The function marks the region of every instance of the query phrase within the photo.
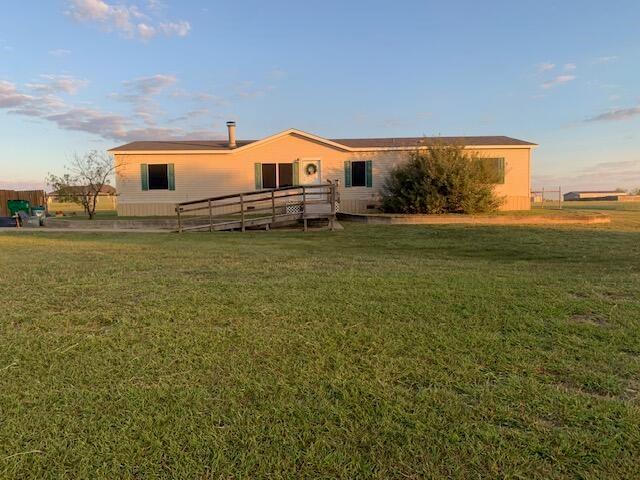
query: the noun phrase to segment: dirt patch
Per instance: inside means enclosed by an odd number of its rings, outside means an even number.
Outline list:
[[[640,381],[634,380],[630,380],[627,384],[621,396],[622,400],[633,401],[638,401],[640,398]]]
[[[609,292],[604,292],[598,293],[598,296],[605,300],[620,301],[630,300],[631,296],[627,294],[622,292],[618,292],[608,291]]]
[[[570,299],[577,300],[587,298],[589,298],[589,295],[587,293],[583,292],[571,292],[567,294]]]
[[[603,314],[595,312],[589,312],[582,314],[575,314],[570,317],[570,320],[575,323],[597,325],[601,326],[608,323],[608,317]]]

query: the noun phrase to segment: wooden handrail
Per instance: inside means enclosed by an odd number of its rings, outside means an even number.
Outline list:
[[[327,218],[333,231],[336,212],[335,204],[336,198],[336,184],[329,182],[325,184],[311,185],[302,185],[260,190],[200,199],[177,203],[175,207],[179,232],[206,228],[210,231],[219,230],[226,225],[236,225],[243,232],[249,227],[259,225],[269,229],[270,223],[275,224],[278,218],[286,219],[296,218],[303,221],[306,232],[308,218]],[[180,214],[208,210],[208,222],[196,226],[192,220],[185,225],[185,219]],[[228,217],[240,214],[239,221],[214,221],[220,217]],[[328,209],[309,211],[308,206],[330,204]],[[214,214],[214,209],[228,209],[239,205],[239,210],[228,211]],[[269,211],[269,215],[256,217],[250,214]],[[190,218],[204,220],[206,214],[201,213]],[[286,210],[291,206],[297,206],[299,210]],[[225,200],[236,200],[231,202],[215,203]],[[277,208],[284,208],[283,213],[278,213]],[[257,203],[262,204],[255,207],[248,205]],[[315,198],[308,199],[313,194],[319,195]],[[293,201],[286,200],[293,197],[298,197]],[[246,217],[247,212],[250,216]]]
[[[331,187],[333,186],[330,182],[325,184],[311,185],[300,185],[276,188],[274,189],[266,189],[254,191],[248,191],[214,197],[203,198],[203,199],[180,202],[176,204],[177,206],[190,205],[205,202],[209,200],[214,201],[227,199],[237,197],[241,195],[245,196],[250,195],[264,194],[273,192],[286,191],[305,188],[308,189],[313,188],[317,189]]]
[[[209,208],[207,205],[204,205],[193,208],[188,208],[186,209],[179,206],[183,204],[177,204],[176,208],[183,212],[202,210]],[[270,201],[270,197],[265,197],[250,199],[245,199],[244,204],[264,202]],[[275,200],[288,198],[293,197],[302,197],[301,191],[296,193],[290,193],[283,195],[275,196]],[[213,205],[213,208],[217,208],[238,205],[240,204],[239,200],[238,202],[232,202]],[[216,200],[212,199],[204,199],[199,201],[190,201],[188,205],[197,204],[206,204],[210,200],[212,203]],[[231,197],[225,199],[233,198],[241,196],[239,193],[238,195]],[[246,194],[242,194],[243,196]]]

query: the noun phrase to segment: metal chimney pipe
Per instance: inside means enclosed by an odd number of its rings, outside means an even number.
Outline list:
[[[237,147],[236,140],[236,125],[235,121],[229,121],[227,122],[228,132],[228,144],[229,148],[233,148],[232,149]]]

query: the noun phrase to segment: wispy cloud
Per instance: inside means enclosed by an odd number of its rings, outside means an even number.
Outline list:
[[[159,105],[153,97],[158,95],[168,88],[176,84],[178,79],[174,76],[165,74],[157,74],[157,75],[142,77],[129,81],[123,82],[125,93],[112,93],[111,98],[132,104],[137,117],[144,121],[148,125],[156,125],[157,119],[162,113]]]
[[[614,121],[627,120],[640,115],[640,106],[635,106],[635,107],[616,109],[612,110],[590,117],[585,120],[587,122],[610,121]]]
[[[557,76],[552,79],[545,82],[541,84],[541,88],[547,89],[563,84],[573,81],[577,78],[575,75],[566,74],[562,74]]]
[[[145,41],[150,40],[158,35],[183,37],[188,35],[191,29],[190,23],[185,20],[166,20],[159,17],[161,9],[158,2],[147,2],[146,10],[134,4],[114,3],[109,3],[103,0],[68,0],[68,7],[65,13],[78,22],[96,24],[109,31],[116,31],[128,38],[135,38]]]
[[[570,174],[566,175],[561,174],[557,175],[550,174],[533,176],[533,182],[536,187],[561,185],[564,191],[580,189],[614,189],[619,187],[626,188],[637,188],[640,184],[640,158],[631,160],[617,160],[600,162],[574,171]]]
[[[264,95],[277,87],[270,84],[263,86],[258,82],[243,82],[234,85],[240,89],[236,91],[229,87],[230,92],[225,98],[206,92],[191,92],[178,88],[178,78],[169,74],[156,74],[122,82],[121,90],[108,96],[129,107],[129,113],[114,112],[86,103],[71,102],[71,97],[64,96],[77,92],[87,82],[68,75],[43,75],[39,83],[31,83],[21,86],[6,80],[0,80],[0,110],[12,114],[51,122],[61,129],[88,133],[119,142],[154,139],[208,139],[222,137],[222,131],[213,122],[221,119],[223,114],[220,109],[227,107],[236,101],[246,101]],[[172,118],[162,108],[166,103],[178,100],[178,108],[172,109]]]
[[[127,141],[163,138],[164,139],[198,139],[213,138],[221,134],[211,129],[204,128],[189,130],[178,126],[166,127],[154,125],[147,121],[140,121],[141,115],[131,116],[106,111],[96,107],[73,105],[60,98],[39,89],[31,90],[32,93],[27,93],[12,82],[0,80],[0,109],[6,111],[10,114],[35,118],[51,122],[61,129],[94,134],[106,139],[118,141]],[[125,95],[133,95],[137,92],[142,95],[152,95],[160,92],[165,85],[174,83],[175,79],[160,75],[129,81],[131,87]]]
[[[62,93],[73,95],[77,93],[82,88],[86,87],[89,82],[83,79],[79,79],[69,75],[41,75],[40,78],[44,81],[37,83],[29,83],[25,86],[30,90],[45,94]]]
[[[611,63],[617,61],[619,57],[615,56],[611,55],[613,56],[602,56],[598,57],[593,60],[593,63],[598,64],[604,64]]]
[[[554,69],[556,64],[548,62],[544,62],[539,64],[536,67],[538,71],[540,73],[549,71]]]
[[[563,67],[564,70],[567,71],[572,71],[576,69],[577,67],[578,66],[574,63],[566,63]]]
[[[49,51],[49,54],[55,57],[63,57],[67,56],[71,54],[71,51],[66,49],[55,49]]]

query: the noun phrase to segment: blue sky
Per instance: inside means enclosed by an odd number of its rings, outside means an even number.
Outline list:
[[[534,186],[573,188],[640,187],[640,4],[637,0],[605,2],[592,0],[429,1],[327,0],[320,2],[246,0],[41,0],[34,2],[6,2],[0,21],[0,187],[39,184],[48,172],[60,172],[72,153],[109,148],[136,139],[215,138],[224,136],[226,119],[238,121],[238,138],[259,138],[292,127],[329,137],[373,137],[437,135],[507,135],[541,144],[534,154]]]

